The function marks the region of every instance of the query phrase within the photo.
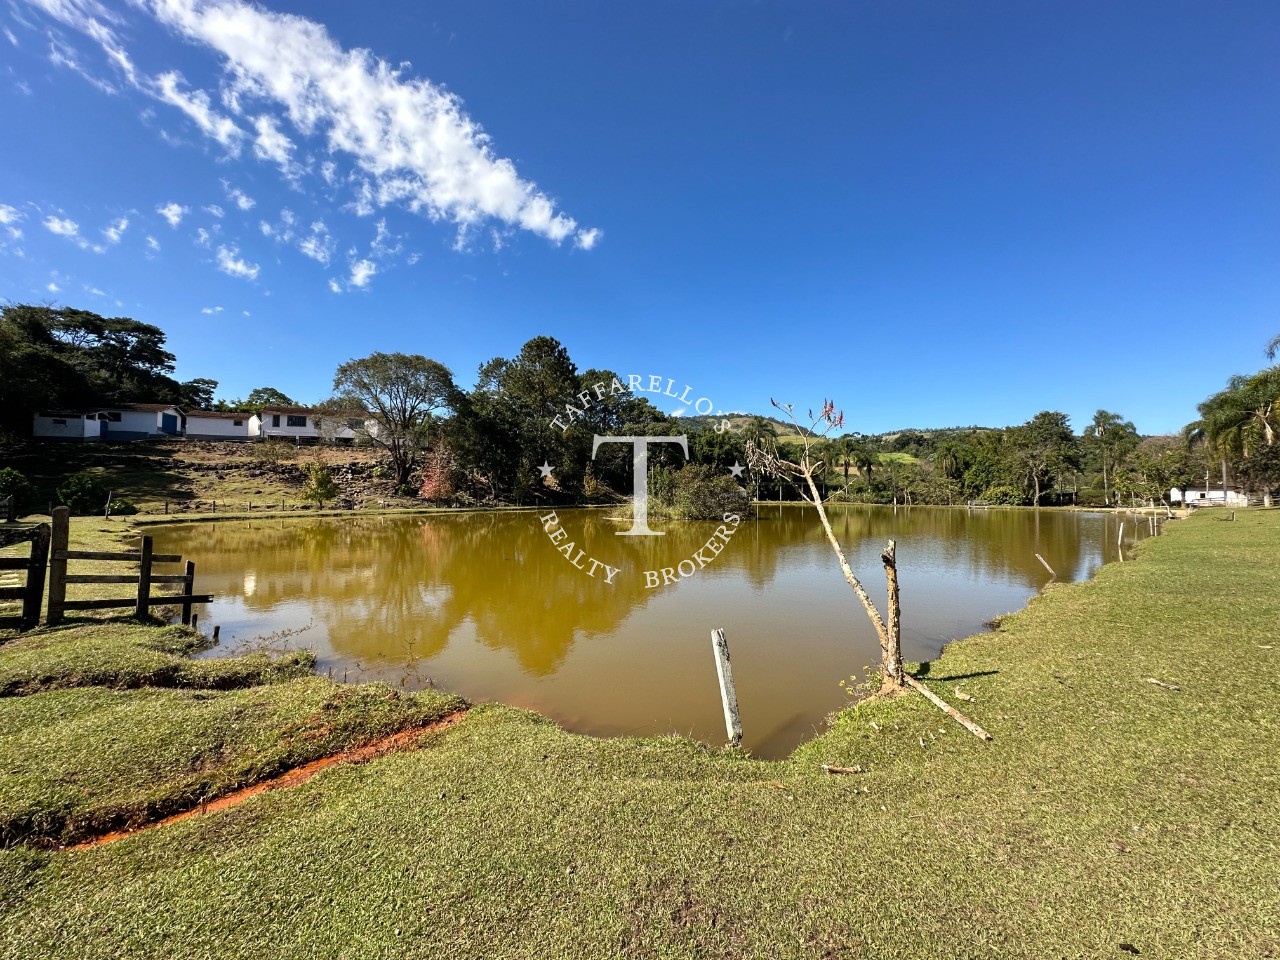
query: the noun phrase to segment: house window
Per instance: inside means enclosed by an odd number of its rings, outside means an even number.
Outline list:
[[[123,415],[117,411],[109,411],[101,414],[101,418],[114,423],[120,423]]]
[[[358,430],[363,428],[366,422],[361,418],[348,418],[346,422],[347,426],[348,427],[354,430]]]
[[[54,418],[52,421],[53,425],[62,426],[67,426],[67,420],[60,418]]]
[[[272,426],[278,428],[280,425],[280,415],[272,415]]]
[[[233,419],[233,426],[239,427],[243,426],[244,422],[242,419]]]
[[[96,414],[86,414],[84,418],[86,420],[92,421],[97,419]]]
[[[287,415],[287,427],[300,427],[305,428],[307,424],[307,416]]]

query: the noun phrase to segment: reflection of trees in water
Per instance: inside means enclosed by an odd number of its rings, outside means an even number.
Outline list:
[[[535,514],[471,514],[407,518],[199,524],[163,531],[160,540],[199,560],[199,586],[221,595],[242,594],[247,609],[265,613],[283,604],[305,602],[327,629],[333,651],[351,659],[426,658],[441,653],[458,627],[473,623],[477,640],[492,649],[509,651],[527,674],[543,676],[556,672],[578,635],[611,635],[633,611],[674,586],[646,589],[643,571],[674,565],[691,556],[716,532],[716,523],[671,523],[662,538],[617,537],[620,524],[594,511],[560,511],[565,530],[588,555],[622,568],[611,585],[574,567],[549,540]],[[1034,554],[1041,553],[1066,578],[1097,558],[1098,542],[1114,541],[1117,519],[1058,512],[868,507],[856,505],[833,507],[833,526],[853,558],[863,551],[878,552],[889,537],[899,540],[903,568],[910,569],[913,540],[924,554],[916,562],[935,570],[957,571],[974,580],[1013,579],[1034,589],[1047,579]],[[829,561],[815,514],[805,506],[764,507],[759,520],[744,520],[707,573],[734,573],[761,589],[776,579],[780,565],[800,551],[821,564]]]

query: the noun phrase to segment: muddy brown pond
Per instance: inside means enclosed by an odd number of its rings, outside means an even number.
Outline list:
[[[215,593],[215,602],[200,609],[202,627],[220,626],[222,643],[206,656],[227,656],[266,646],[314,650],[320,672],[341,680],[377,680],[414,689],[430,684],[477,701],[494,700],[541,712],[571,730],[597,735],[658,735],[675,732],[719,744],[725,736],[709,630],[723,626],[729,641],[748,749],[760,757],[780,757],[824,728],[826,715],[850,702],[839,682],[862,675],[879,657],[874,631],[843,578],[811,506],[764,506],[756,519],[744,519],[714,561],[679,583],[650,588],[643,573],[691,556],[715,533],[717,524],[652,522],[663,537],[617,537],[622,524],[595,510],[558,511],[579,549],[621,569],[611,583],[576,568],[549,538],[536,512],[494,512],[340,519],[245,520],[171,525],[154,530],[156,552],[179,553],[197,562],[197,591]],[[881,604],[885,585],[878,554],[890,536],[898,541],[904,654],[908,660],[932,659],[949,640],[979,632],[992,617],[1021,608],[1050,578],[1034,555],[1042,554],[1063,581],[1085,579],[1116,556],[1119,517],[1078,512],[833,506],[832,521],[856,572]]]

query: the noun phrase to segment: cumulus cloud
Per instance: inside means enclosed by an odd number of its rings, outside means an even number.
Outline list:
[[[302,136],[323,138],[330,157],[320,168],[320,175],[330,187],[349,179],[355,184],[354,211],[366,215],[389,205],[402,205],[436,220],[454,223],[464,241],[488,220],[525,230],[558,244],[570,238],[580,249],[589,250],[601,239],[600,231],[581,227],[532,182],[521,177],[512,161],[498,155],[483,128],[465,112],[461,99],[426,78],[416,77],[362,49],[343,49],[321,24],[301,16],[274,12],[241,0],[134,0],[135,5],[187,40],[202,44],[220,57],[226,74],[220,101],[253,130],[217,110],[209,93],[188,87],[182,75],[172,70],[150,78],[136,71],[118,36],[122,16],[93,0],[27,0],[53,18],[92,37],[132,86],[180,110],[205,134],[233,155],[251,138],[255,156],[280,167],[290,178],[297,173],[293,140],[280,129],[283,118]],[[342,178],[333,162],[344,157],[353,164],[356,175]],[[256,108],[251,116],[244,111],[260,104],[279,112],[279,117]]]
[[[215,306],[213,307],[205,307],[201,309],[202,314],[209,315],[214,315],[223,312],[223,306]]]
[[[190,118],[203,133],[220,144],[232,155],[239,154],[240,144],[245,134],[232,120],[213,109],[209,94],[200,90],[185,90],[185,81],[182,75],[174,70],[156,76],[152,86],[154,95],[160,100],[176,107]]]
[[[106,228],[102,229],[102,234],[110,244],[118,244],[129,224],[128,217],[120,217],[115,220]]]
[[[51,215],[45,217],[43,225],[49,232],[72,241],[82,249],[104,254],[106,247],[93,243],[79,233],[79,223],[69,218],[64,218]]]
[[[224,179],[222,183],[227,198],[232,202],[242,211],[247,211],[251,209],[256,205],[256,201],[250,197],[237,187],[233,187]]]
[[[61,289],[57,283],[53,281],[51,281],[46,285],[46,289],[51,293],[58,293]]]
[[[234,246],[219,246],[216,253],[218,269],[231,276],[255,281],[260,272],[260,266],[240,258],[238,248]]]
[[[23,230],[15,224],[25,219],[25,214],[10,205],[0,204],[0,226],[3,226],[10,239],[15,240],[23,239]]]
[[[352,287],[363,288],[367,286],[377,271],[376,263],[366,258],[353,261],[350,267],[350,273],[347,284]]]
[[[205,211],[218,218],[224,217],[225,213],[224,209],[220,205],[214,204],[203,207]]]
[[[176,228],[181,222],[184,216],[190,212],[190,208],[172,201],[156,208],[156,212],[162,215],[168,222],[171,227]]]
[[[326,266],[330,263],[336,244],[323,221],[316,221],[311,226],[309,234],[299,242],[298,249],[305,255]]]

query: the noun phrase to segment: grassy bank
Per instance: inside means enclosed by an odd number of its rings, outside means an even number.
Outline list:
[[[19,844],[0,851],[3,956],[334,957],[1280,957],[1280,819],[1276,815],[1280,670],[1280,513],[1241,512],[1232,524],[1211,512],[1169,525],[1168,535],[1142,544],[1137,561],[1105,567],[1090,583],[1053,588],[991,634],[952,644],[923,676],[952,700],[957,685],[977,700],[964,708],[997,737],[981,745],[917,696],[855,707],[788,761],[766,763],[681,740],[596,740],[567,733],[536,716],[500,706],[478,707],[424,748],[326,772],[294,790],[265,794],[235,808],[74,854]],[[299,688],[332,698],[326,680],[281,677],[222,692],[161,685],[115,690],[104,668],[94,685],[0,698],[0,806],[15,818],[26,796],[64,794],[65,822],[85,821],[166,782],[187,749],[242,782],[275,746],[272,734],[315,714],[316,698],[290,709]],[[66,667],[39,667],[62,644],[88,643],[81,628],[0,646],[0,675],[67,677]],[[259,720],[234,737],[222,713],[239,716],[255,702]],[[164,644],[156,627],[121,627],[140,646]],[[861,765],[864,774],[830,777],[819,764]],[[118,748],[92,751],[84,743],[118,735]]]

